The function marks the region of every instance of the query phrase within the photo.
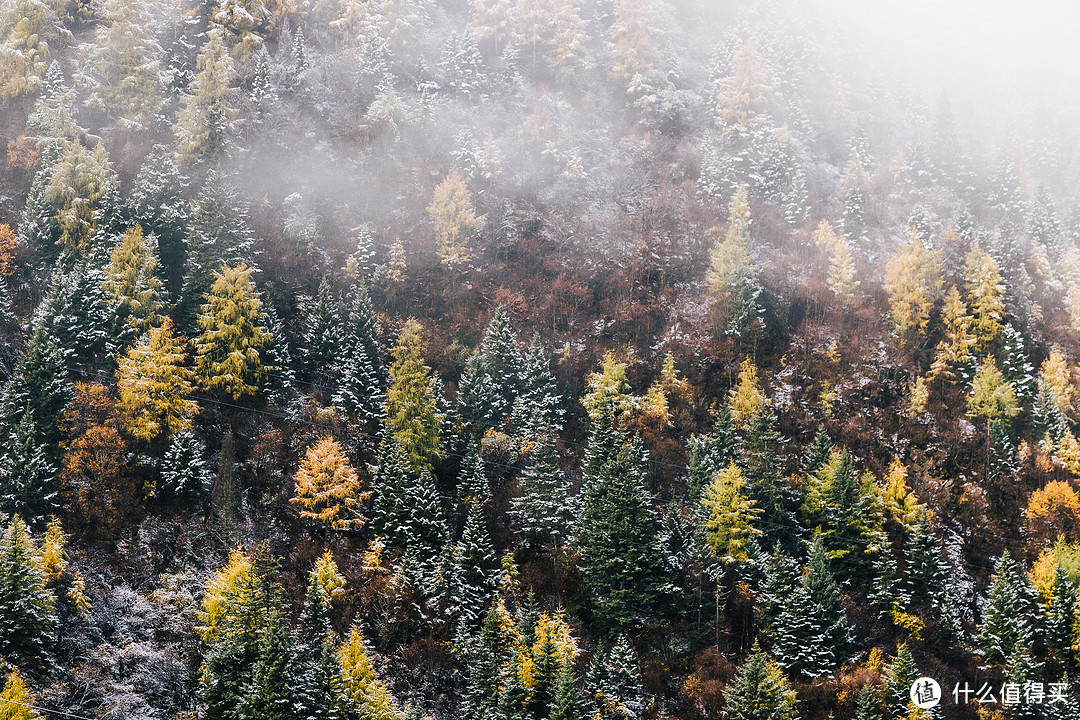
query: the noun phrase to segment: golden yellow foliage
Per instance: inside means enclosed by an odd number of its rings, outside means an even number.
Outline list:
[[[253,568],[252,557],[238,548],[230,553],[227,563],[212,575],[201,603],[198,619],[200,624],[196,629],[205,643],[211,644],[217,636],[218,624],[228,610],[230,605],[238,599],[252,576]]]
[[[982,246],[974,246],[966,258],[965,280],[968,296],[968,302],[972,310],[974,331],[980,348],[986,349],[991,344],[998,340],[1004,328],[1003,323],[1005,310],[1004,301],[1004,293],[1005,289],[997,262]]]
[[[717,106],[717,125],[722,128],[733,125],[748,126],[766,121],[765,113],[773,90],[773,84],[770,73],[763,59],[755,50],[751,41],[747,40],[733,55],[733,74],[720,84]]]
[[[608,351],[603,358],[600,371],[589,374],[586,379],[586,391],[581,400],[591,420],[595,421],[609,407],[618,419],[625,420],[641,407],[641,397],[632,394],[627,377],[628,362],[620,360],[615,351]],[[663,405],[666,412],[666,397]]]
[[[749,425],[754,416],[766,405],[767,399],[761,387],[756,366],[751,359],[745,358],[741,365],[736,386],[729,392],[729,401],[732,422],[736,427],[745,428]]]
[[[706,539],[715,558],[725,564],[746,562],[748,558],[746,547],[750,538],[761,533],[752,526],[753,519],[761,512],[743,492],[745,485],[741,471],[732,461],[725,469],[715,475],[703,493],[702,504],[708,514],[705,521]]]
[[[47,525],[40,556],[40,569],[47,582],[55,582],[62,576],[66,568],[66,562],[63,556],[67,540],[59,519],[55,517],[51,517]]]
[[[85,617],[90,611],[90,603],[85,592],[85,582],[82,577],[76,577],[72,582],[67,592],[68,599],[78,614]]]
[[[17,668],[12,668],[0,694],[0,720],[36,720],[39,716],[28,707],[31,702],[30,694]]]
[[[1080,444],[1071,429],[1067,429],[1057,444],[1055,451],[1055,458],[1075,477],[1080,477]]]
[[[1073,390],[1070,370],[1059,346],[1054,344],[1050,353],[1041,365],[1038,380],[1038,385],[1040,390],[1044,389],[1048,390],[1053,401],[1058,410],[1064,413],[1070,408],[1073,398]]]
[[[10,277],[15,270],[14,253],[18,246],[18,240],[16,235],[9,225],[5,224],[0,224],[0,274],[4,277]]]
[[[400,715],[395,708],[392,697],[384,682],[378,678],[370,659],[363,636],[355,624],[346,639],[338,649],[338,659],[342,674],[342,692],[362,709],[362,715],[369,720],[398,720]]]
[[[889,296],[889,314],[902,338],[925,334],[933,305],[941,286],[939,253],[928,250],[913,228],[910,238],[886,264],[886,281],[885,286]]]
[[[359,512],[358,506],[371,495],[370,491],[362,493],[359,477],[334,438],[327,434],[314,445],[308,448],[295,476],[295,496],[289,501],[303,508],[299,514],[302,518],[322,523],[338,529],[358,529],[367,521]]]
[[[926,412],[929,398],[929,393],[925,378],[919,375],[909,388],[909,402],[908,411],[910,415],[914,417]]]
[[[427,212],[433,224],[439,254],[444,264],[452,268],[469,262],[471,258],[468,248],[469,240],[472,233],[480,230],[486,223],[486,217],[478,217],[474,210],[470,193],[464,181],[455,166],[435,189],[431,204],[427,207]]]
[[[894,459],[880,489],[880,496],[884,510],[898,523],[908,528],[912,528],[917,523],[922,508],[906,483],[907,469],[899,460]]]
[[[174,336],[171,321],[166,318],[118,360],[117,385],[120,397],[119,408],[125,432],[138,440],[149,441],[164,435],[171,435],[187,428],[192,418],[198,411],[198,403],[189,397],[193,389],[194,372],[187,367],[183,340]]]
[[[345,578],[339,571],[331,552],[328,548],[316,562],[308,577],[309,586],[316,588],[328,610],[330,604],[337,598],[344,594]]]
[[[1075,540],[1080,529],[1080,497],[1070,484],[1062,481],[1050,481],[1042,488],[1034,492],[1029,499],[1026,514],[1029,532],[1033,537],[1048,541],[1058,537]]]

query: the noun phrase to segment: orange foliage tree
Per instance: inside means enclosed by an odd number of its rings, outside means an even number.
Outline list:
[[[62,446],[65,451],[60,476],[67,499],[88,526],[100,534],[107,536],[112,534],[124,509],[132,507],[137,497],[135,485],[124,473],[124,458],[126,447],[117,427],[115,401],[103,385],[94,383],[76,382],[74,397],[62,417],[60,428],[68,436]]]

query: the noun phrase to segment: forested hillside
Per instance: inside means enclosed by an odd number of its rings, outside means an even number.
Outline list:
[[[1080,719],[1073,687],[1080,664],[1080,194],[1076,116],[1042,109],[991,115],[897,78],[843,43],[811,3],[641,0],[1,0],[0,38],[0,719],[459,720]],[[941,682],[943,703],[924,711],[908,698],[918,676]]]

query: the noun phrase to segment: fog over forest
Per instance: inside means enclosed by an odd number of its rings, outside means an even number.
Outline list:
[[[1080,94],[1080,7],[1073,3],[633,0],[0,0],[0,720],[927,720],[1080,720]]]

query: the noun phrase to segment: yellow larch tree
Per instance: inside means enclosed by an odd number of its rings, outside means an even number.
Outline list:
[[[1000,339],[1004,326],[1005,307],[1004,302],[1004,283],[997,263],[991,255],[980,246],[976,245],[969,253],[966,260],[965,279],[968,303],[973,317],[973,329],[979,348],[985,351]]]
[[[705,489],[701,502],[707,513],[705,522],[706,538],[714,557],[725,565],[743,563],[748,560],[746,547],[749,540],[760,533],[752,524],[755,517],[762,513],[744,493],[745,481],[738,467],[732,461],[725,469],[715,474]]]
[[[745,358],[741,365],[736,386],[729,392],[729,403],[732,422],[736,427],[745,428],[749,426],[753,418],[768,402],[759,380],[757,367],[750,358]]]
[[[656,20],[650,0],[618,0],[615,6],[613,22],[609,32],[610,41],[609,46],[613,61],[610,75],[616,80],[626,84],[635,75],[646,71],[652,68],[653,38],[658,31],[656,27]]]
[[[261,323],[261,300],[251,280],[251,269],[243,264],[235,267],[223,266],[220,272],[215,273],[214,283],[198,318],[198,324],[202,331],[196,341],[196,370],[199,383],[209,390],[222,392],[234,400],[253,394],[257,391],[261,374],[273,368],[263,367],[260,351],[271,342],[271,335]]]
[[[211,576],[201,603],[198,618],[199,625],[195,628],[205,643],[212,644],[217,637],[219,624],[243,593],[250,591],[254,568],[251,555],[238,548],[230,552],[227,563]]]
[[[907,484],[907,469],[901,461],[894,459],[890,466],[882,484],[879,488],[879,495],[884,511],[899,524],[909,529],[914,528],[920,516],[921,507]]]
[[[31,708],[31,695],[17,668],[12,667],[0,692],[0,720],[37,720],[41,717]]]
[[[755,50],[751,41],[747,40],[735,53],[733,60],[733,74],[721,83],[718,96],[716,125],[722,129],[731,126],[747,127],[765,122],[767,115],[767,108],[772,95],[772,82],[771,75],[763,59]]]
[[[435,189],[432,202],[427,208],[427,212],[433,224],[439,254],[445,266],[453,268],[471,261],[468,247],[470,235],[484,227],[487,218],[477,216],[473,207],[471,196],[463,179],[455,166]]]
[[[441,429],[446,416],[439,411],[439,382],[425,362],[423,356],[422,326],[411,317],[405,324],[391,353],[393,361],[390,368],[391,385],[387,393],[385,422],[390,432],[405,451],[412,471],[417,473],[430,468],[433,462],[441,456]]]
[[[165,319],[159,327],[154,328],[118,359],[117,382],[119,397],[119,407],[123,429],[131,437],[147,442],[161,437],[170,436],[187,428],[198,411],[198,403],[189,397],[194,387],[194,372],[187,366],[183,339],[175,337],[170,320]]]
[[[941,314],[941,318],[944,329],[944,337],[937,346],[928,376],[931,381],[942,377],[950,383],[957,383],[956,369],[970,363],[972,356],[972,348],[977,341],[971,331],[972,320],[956,287],[952,285],[946,295]]]
[[[926,248],[922,240],[913,228],[910,238],[886,264],[886,288],[889,298],[889,315],[902,339],[906,341],[925,334],[932,310],[941,285],[939,254]]]
[[[359,505],[371,495],[370,491],[361,491],[361,481],[336,440],[329,434],[307,449],[295,476],[295,496],[289,501],[301,507],[300,516],[305,519],[314,521],[338,529],[359,529],[368,520],[359,513]]]
[[[118,307],[120,316],[124,319],[125,323],[138,333],[145,332],[155,320],[161,305],[161,283],[157,276],[158,266],[156,240],[153,235],[145,236],[140,226],[136,224],[122,235],[120,242],[110,252],[110,260],[104,271],[103,289]]]
[[[338,650],[338,658],[342,675],[342,691],[353,703],[362,709],[362,716],[368,720],[400,720],[401,715],[395,707],[394,701],[384,682],[378,678],[368,653],[364,639],[359,629],[354,625],[349,634]]]

